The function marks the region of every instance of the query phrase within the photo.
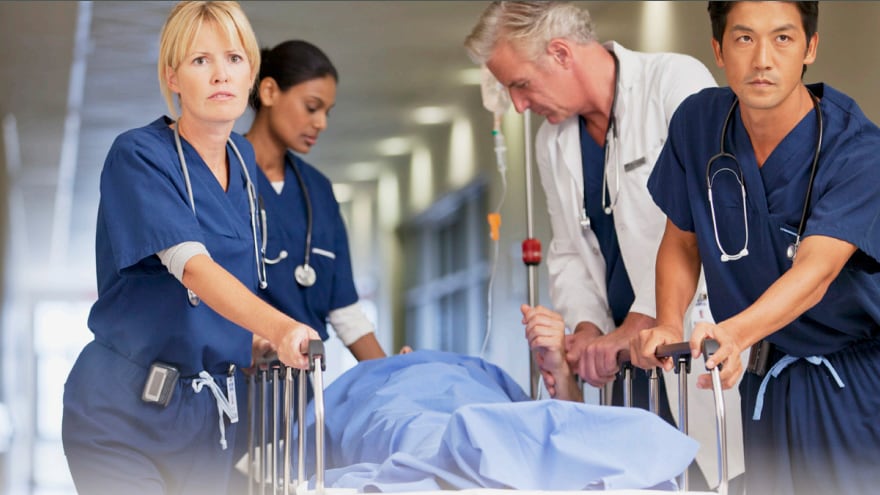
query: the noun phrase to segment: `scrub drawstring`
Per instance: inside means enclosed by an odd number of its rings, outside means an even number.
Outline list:
[[[760,420],[762,411],[765,391],[770,378],[776,378],[787,367],[800,359],[804,359],[810,363],[819,366],[824,364],[831,374],[840,389],[845,387],[845,386],[832,364],[823,356],[796,357],[789,355],[785,355],[776,363],[770,369],[761,382],[756,400],[755,408],[752,419],[755,420]]]
[[[224,396],[222,391],[213,378],[208,372],[203,370],[199,374],[199,378],[192,380],[192,387],[195,393],[199,393],[206,384],[209,387],[214,396],[218,411],[220,435],[220,443],[224,451],[227,447],[227,443],[225,435],[224,413],[229,417],[231,423],[236,423],[238,419],[237,405],[235,399],[230,400]]]

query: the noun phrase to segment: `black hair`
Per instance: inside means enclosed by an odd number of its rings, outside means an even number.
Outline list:
[[[707,9],[708,10],[711,22],[713,38],[721,45],[723,36],[727,21],[727,17],[730,11],[736,2],[734,1],[709,1]],[[818,1],[793,1],[789,3],[795,4],[800,13],[804,31],[806,34],[808,44],[818,28]]]
[[[250,98],[250,105],[255,111],[260,109],[261,104],[258,91],[260,81],[267,77],[273,77],[282,92],[293,86],[314,79],[330,76],[338,83],[339,79],[338,72],[326,54],[313,44],[302,40],[288,40],[270,49],[261,49],[261,63],[260,72]]]

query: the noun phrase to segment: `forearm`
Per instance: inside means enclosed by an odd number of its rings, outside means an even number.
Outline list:
[[[656,326],[656,319],[650,316],[638,312],[630,311],[615,332],[620,332],[626,336],[631,336],[639,331]]]
[[[682,231],[675,226],[671,221],[667,220],[667,226],[658,251],[656,268],[657,326],[665,326],[678,329],[683,339],[683,323],[684,315],[696,291],[701,267],[696,238],[693,234]]]
[[[347,347],[358,361],[382,358],[386,357],[386,354],[376,338],[375,333],[371,332],[364,335]]]
[[[765,291],[753,304],[738,314],[718,324],[735,333],[739,346],[746,348],[790,323],[821,301],[830,285],[839,274],[845,263],[855,251],[855,247],[843,241],[815,236],[805,239],[791,268]]]
[[[579,402],[583,402],[583,395],[582,390],[574,374],[567,364],[551,372],[555,380],[555,394],[554,398],[564,400]]]
[[[294,320],[280,312],[248,290],[239,280],[207,256],[198,255],[191,258],[186,264],[182,281],[185,286],[197,294],[202,301],[219,314],[234,323],[273,343],[278,343],[286,329],[296,324]]]

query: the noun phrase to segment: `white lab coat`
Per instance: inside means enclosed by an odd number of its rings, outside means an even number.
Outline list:
[[[635,298],[630,311],[655,317],[655,267],[656,255],[665,227],[666,217],[653,201],[647,187],[647,181],[666,140],[669,121],[679,104],[689,95],[716,84],[706,67],[694,58],[682,54],[660,53],[653,54],[630,51],[613,41],[603,45],[615,54],[619,61],[618,93],[614,111],[618,138],[609,138],[606,170],[609,195],[606,201],[614,202],[614,222],[623,262],[629,275]],[[546,197],[552,232],[547,258],[551,298],[555,310],[561,313],[568,328],[573,330],[580,321],[595,323],[605,334],[615,329],[605,285],[605,263],[596,236],[590,228],[581,225],[584,218],[584,185],[578,115],[557,124],[543,123],[537,134],[535,148],[538,169]],[[702,445],[698,460],[711,484],[715,482],[714,409],[705,414],[703,404],[711,406],[711,394],[694,390],[689,394],[691,406],[689,417],[691,433]],[[743,471],[740,427],[736,425],[728,435],[730,442],[730,472],[735,475]],[[677,420],[677,378],[671,374],[666,379],[672,408]],[[739,421],[738,395],[735,390],[729,395],[728,420]],[[706,296],[702,281],[696,297]],[[697,394],[703,394],[706,400],[693,400]],[[586,199],[598,203],[602,197]],[[694,371],[702,370],[697,362]]]

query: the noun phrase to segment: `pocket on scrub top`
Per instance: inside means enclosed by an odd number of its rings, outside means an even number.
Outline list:
[[[321,313],[328,312],[333,294],[335,274],[336,270],[336,256],[335,252],[315,246],[311,248],[310,263],[316,274],[316,280],[314,285],[307,290],[309,302],[311,307]]]

